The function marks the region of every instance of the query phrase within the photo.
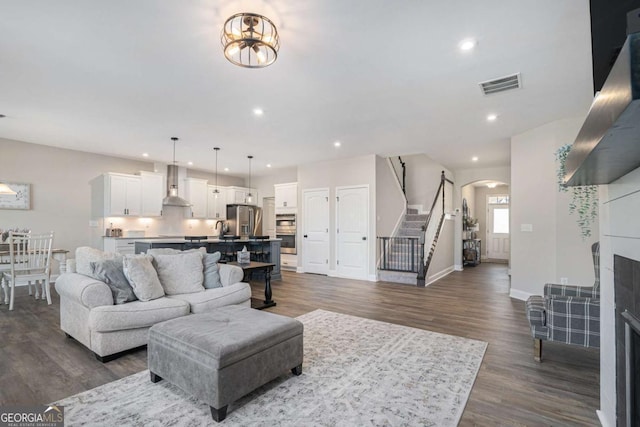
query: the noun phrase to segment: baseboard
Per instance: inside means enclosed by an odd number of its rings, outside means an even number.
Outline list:
[[[439,272],[428,277],[425,286],[427,286],[436,281],[446,276],[454,271],[454,266],[451,266]]]
[[[338,277],[337,270],[329,270],[327,274],[328,277]]]
[[[596,410],[596,413],[600,422],[602,426],[603,427],[613,427],[615,426],[610,426],[605,417],[604,413],[600,410]]]
[[[368,279],[366,280],[373,282],[377,282],[378,280],[377,274],[370,274],[369,276],[368,274]]]
[[[297,267],[296,270],[297,273],[305,273],[305,272],[303,267]]]
[[[454,270],[457,271],[463,271],[464,269],[463,270],[463,265],[459,264],[455,264],[454,266]]]
[[[525,301],[531,296],[533,295],[533,294],[515,289],[511,289],[510,292],[510,297],[513,298],[520,300]]]

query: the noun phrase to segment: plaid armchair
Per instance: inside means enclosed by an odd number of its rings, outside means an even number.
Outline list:
[[[542,341],[545,340],[596,348],[600,348],[600,307],[599,242],[592,244],[592,253],[594,265],[595,277],[594,286],[588,287],[571,285],[545,284],[544,291],[544,296],[530,296],[526,303],[526,312],[534,342],[534,359],[539,362],[542,360]]]

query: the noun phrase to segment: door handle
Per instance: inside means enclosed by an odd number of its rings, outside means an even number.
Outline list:
[[[367,237],[362,237],[362,240],[365,241],[367,240]]]
[[[306,238],[309,236],[306,234],[302,236],[305,238]]]

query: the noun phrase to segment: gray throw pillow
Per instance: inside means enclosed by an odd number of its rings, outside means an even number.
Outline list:
[[[209,289],[222,287],[221,279],[219,271],[218,261],[220,260],[221,256],[220,252],[206,254],[203,259],[204,275],[204,288]]]
[[[164,255],[157,255],[153,256],[153,263],[165,293],[169,295],[185,294],[203,291],[203,254],[198,251],[194,252]]]
[[[101,281],[108,285],[111,290],[115,305],[138,300],[123,271],[123,262],[121,257],[117,259],[90,262],[92,272],[91,277]]]
[[[137,298],[142,301],[147,301],[159,298],[165,295],[164,291],[152,262],[153,257],[149,255],[144,254],[140,255],[126,255],[123,261],[123,271],[133,290]]]

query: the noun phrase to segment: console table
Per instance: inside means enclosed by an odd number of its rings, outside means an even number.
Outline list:
[[[481,263],[481,255],[482,251],[481,248],[482,244],[480,239],[464,239],[463,242],[463,266],[476,266]]]
[[[253,261],[249,263],[228,262],[227,265],[234,265],[243,269],[244,275],[246,279],[247,273],[258,271],[264,271],[265,275],[265,297],[264,302],[257,298],[251,298],[251,304],[252,308],[261,309],[276,306],[276,302],[272,300],[271,279],[271,272],[275,265],[276,264],[271,263],[255,262]]]

